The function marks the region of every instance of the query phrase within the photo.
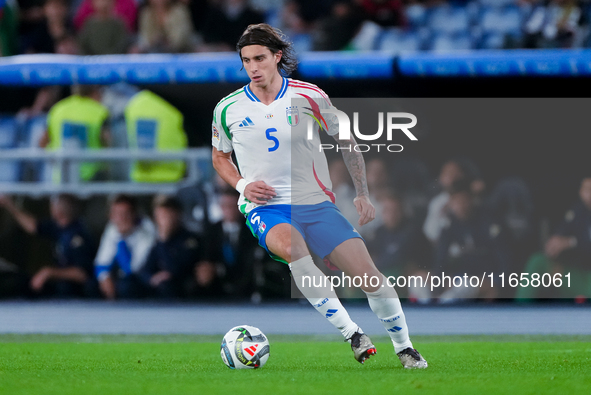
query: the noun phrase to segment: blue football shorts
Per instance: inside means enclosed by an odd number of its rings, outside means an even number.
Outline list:
[[[314,205],[269,205],[257,207],[248,213],[246,222],[252,233],[258,240],[260,245],[276,260],[288,263],[268,250],[266,242],[266,234],[277,224],[286,223],[290,224],[302,235],[310,250],[323,259],[328,255],[341,243],[352,238],[362,238],[355,229],[347,220],[333,203],[327,201]]]

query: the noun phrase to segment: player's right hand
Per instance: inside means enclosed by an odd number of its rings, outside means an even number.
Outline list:
[[[274,188],[268,185],[263,181],[257,181],[247,184],[244,191],[244,196],[250,201],[256,204],[264,205],[271,199],[277,195]]]

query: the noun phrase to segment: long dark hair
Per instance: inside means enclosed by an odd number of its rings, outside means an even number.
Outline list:
[[[279,29],[274,28],[266,23],[249,25],[240,38],[236,46],[238,53],[241,54],[241,49],[246,46],[253,45],[259,45],[267,47],[274,55],[282,50],[282,56],[278,64],[278,68],[281,73],[286,76],[291,74],[297,67],[297,60],[291,43],[288,39],[286,35],[282,33]]]

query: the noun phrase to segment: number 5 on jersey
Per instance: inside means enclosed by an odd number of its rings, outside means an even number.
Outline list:
[[[278,149],[279,145],[279,140],[275,137],[270,135],[272,134],[270,133],[277,132],[277,129],[275,128],[270,128],[266,130],[266,138],[274,143],[274,145],[267,150],[270,152],[272,152]]]

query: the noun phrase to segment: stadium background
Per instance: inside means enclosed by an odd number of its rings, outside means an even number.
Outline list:
[[[213,299],[163,303],[152,300],[110,303],[102,300],[62,301],[7,297],[0,301],[0,393],[87,394],[233,393],[255,390],[266,393],[359,393],[360,388],[372,393],[397,391],[431,393],[589,393],[591,315],[585,299],[523,304],[510,301],[468,303],[458,306],[403,304],[415,346],[430,361],[428,371],[403,372],[400,367],[382,327],[364,301],[344,300],[345,307],[377,344],[381,353],[363,366],[354,361],[341,337],[303,300],[291,300],[275,288],[275,301],[263,297],[262,305],[245,298],[230,300]],[[591,8],[586,0],[317,0],[251,0],[251,5],[262,13],[261,20],[279,26],[295,40],[300,53],[301,68],[293,77],[316,83],[334,98],[411,98],[460,99],[517,98],[527,107],[537,98],[578,99],[577,108],[589,101],[591,62],[589,27]],[[26,143],[29,130],[14,127],[22,119],[21,109],[31,107],[40,87],[90,82],[106,86],[123,81],[159,94],[183,112],[189,147],[210,150],[211,113],[218,100],[248,81],[235,53],[208,52],[216,47],[204,37],[210,9],[243,2],[235,0],[180,0],[189,6],[195,31],[194,54],[123,54],[100,56],[26,54],[22,44],[27,24],[43,21],[39,0],[0,0],[0,156],[37,149]],[[530,190],[534,209],[535,238],[527,254],[540,250],[546,237],[576,200],[581,178],[590,176],[587,123],[553,118],[540,111],[539,118],[548,120],[552,134],[526,128],[517,132],[500,127],[494,134],[451,129],[430,135],[397,159],[420,163],[429,187],[433,186],[445,160],[460,155],[476,163],[489,191],[506,177],[519,177]],[[235,372],[225,368],[218,357],[220,336],[232,326],[245,323],[261,327],[270,337],[272,355],[266,368],[252,372]],[[52,252],[49,244],[24,233],[5,210],[0,208],[0,259],[16,264],[19,271],[31,276]],[[48,185],[23,177],[21,157],[0,164],[0,193],[13,194],[19,206],[40,217],[48,216]],[[95,195],[83,194],[85,219],[98,242],[107,219],[107,195],[120,192],[115,187]],[[152,195],[171,187],[152,183],[140,202],[148,214]],[[83,0],[73,0],[66,9],[71,21]],[[199,167],[205,183],[211,183],[211,167]],[[112,124],[125,141],[121,117]],[[490,116],[502,121],[503,115],[491,107]],[[28,193],[12,193],[21,186],[32,186]],[[152,1],[137,1],[140,10]],[[136,185],[121,177],[124,187]],[[378,2],[386,11],[375,13]],[[539,24],[530,23],[535,13]],[[44,112],[35,117],[43,122]]]
[[[298,48],[308,50],[300,55],[300,68],[292,77],[318,84],[332,97],[365,98],[577,98],[586,99],[591,75],[588,22],[591,8],[587,1],[473,1],[438,1],[384,2],[391,18],[381,21],[380,13],[372,14],[371,2],[321,1],[311,17],[309,2],[254,1],[252,6],[264,20],[280,26],[293,35]],[[107,86],[113,83],[126,82],[161,95],[183,113],[190,147],[209,147],[212,108],[220,98],[244,84],[246,77],[235,55],[221,53],[168,55],[116,55],[100,58],[82,56],[20,55],[16,49],[10,56],[0,59],[0,110],[9,119],[24,107],[30,106],[40,86],[96,83]],[[521,177],[530,189],[533,200],[538,241],[532,252],[543,244],[544,230],[551,229],[560,221],[564,212],[577,198],[578,185],[587,172],[589,161],[583,135],[586,125],[573,124],[557,122],[555,134],[540,134],[532,130],[515,131],[500,128],[494,135],[474,131],[430,135],[413,154],[428,170],[428,181],[434,182],[444,160],[457,156],[465,156],[476,162],[491,189],[501,179],[513,176]],[[13,241],[2,243],[0,254],[28,272],[35,269],[46,245],[26,237],[14,224],[4,218],[3,239]],[[546,38],[544,31],[531,31],[530,17],[541,10],[569,13],[575,19],[571,26],[562,26],[562,35]],[[103,196],[87,198],[87,214],[95,235],[99,235],[106,220],[97,216],[94,208],[107,205]],[[340,28],[349,36],[349,42],[328,44],[317,37]],[[25,207],[40,215],[47,215],[46,200],[33,197],[24,200]],[[22,181],[20,175],[9,177],[3,185],[10,193],[10,184]],[[290,15],[305,20],[304,28],[290,24]],[[10,1],[4,5],[3,25],[6,30],[7,10],[15,4]],[[210,2],[209,9],[224,7],[225,2]],[[362,9],[367,13],[361,18],[350,15]],[[24,255],[22,245],[34,246]],[[72,4],[69,14],[73,15],[77,8]],[[343,16],[353,27],[338,19]],[[148,207],[149,198],[145,197],[143,206]],[[336,51],[312,51],[317,48]],[[22,144],[19,139],[11,147]],[[155,194],[159,185],[153,185]]]

